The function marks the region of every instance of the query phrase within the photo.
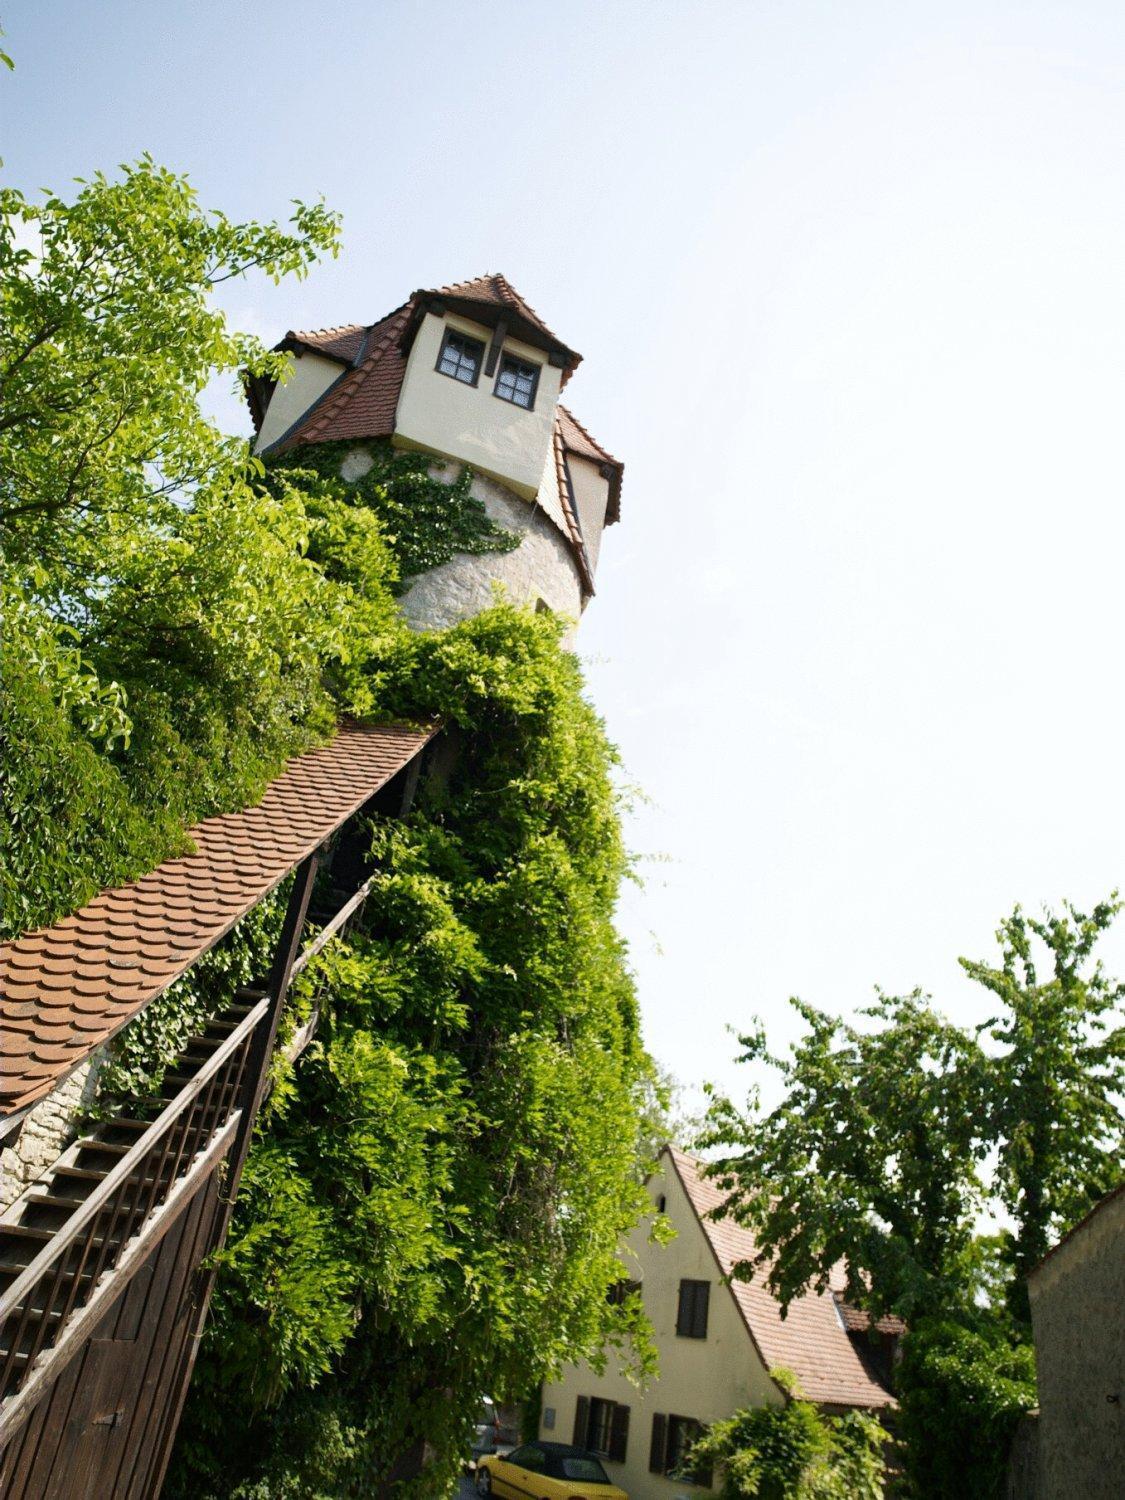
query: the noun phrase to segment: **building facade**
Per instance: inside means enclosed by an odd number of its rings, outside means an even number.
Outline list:
[[[781,1365],[795,1373],[805,1396],[830,1410],[860,1408],[878,1412],[894,1403],[867,1353],[867,1333],[847,1327],[849,1313],[834,1294],[806,1294],[792,1302],[787,1318],[759,1278],[749,1283],[728,1280],[732,1266],[756,1253],[751,1235],[731,1221],[706,1217],[724,1198],[720,1190],[702,1174],[699,1162],[685,1153],[666,1146],[647,1185],[655,1207],[668,1218],[676,1237],[666,1246],[650,1242],[647,1223],[637,1227],[621,1251],[630,1281],[639,1289],[659,1352],[659,1376],[640,1390],[622,1368],[610,1365],[601,1376],[582,1363],[543,1387],[540,1436],[586,1446],[602,1456],[612,1481],[625,1489],[633,1500],[666,1500],[697,1495],[713,1487],[707,1481],[687,1483],[676,1474],[698,1428],[748,1407],[782,1404],[787,1398],[768,1373]]]

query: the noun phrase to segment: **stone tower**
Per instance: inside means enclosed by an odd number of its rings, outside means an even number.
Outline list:
[[[439,477],[449,477],[449,462],[472,467],[472,491],[494,521],[521,539],[509,553],[461,554],[410,581],[400,603],[409,622],[420,628],[444,627],[491,605],[494,583],[501,583],[512,601],[547,608],[578,619],[592,594],[603,528],[618,520],[623,466],[598,444],[560,401],[560,393],[582,358],[561,341],[502,275],[495,274],[438,289],[416,291],[403,305],[375,323],[288,334],[278,347],[292,354],[295,369],[287,383],[249,381],[248,392],[260,456],[276,455],[302,444],[346,441],[356,445],[342,454],[341,477],[355,481],[373,464],[365,445],[376,439],[424,452],[443,462]]]

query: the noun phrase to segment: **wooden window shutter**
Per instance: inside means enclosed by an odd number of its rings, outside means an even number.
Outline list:
[[[590,1401],[588,1397],[578,1396],[576,1405],[573,1446],[580,1448],[586,1448],[589,1422]]]
[[[706,1338],[707,1330],[710,1283],[702,1281],[680,1280],[676,1333],[683,1337]]]
[[[697,1282],[695,1302],[693,1331],[695,1336],[699,1338],[706,1338],[708,1325],[710,1283],[706,1282]]]
[[[677,1335],[684,1336],[689,1335],[690,1314],[692,1299],[692,1283],[682,1279],[679,1286],[679,1295],[676,1328]]]
[[[630,1407],[620,1404],[615,1404],[613,1409],[608,1457],[612,1460],[624,1463],[626,1456],[630,1411]]]
[[[666,1469],[667,1418],[664,1414],[654,1413],[652,1420],[652,1428],[649,1465],[650,1472],[663,1474]]]

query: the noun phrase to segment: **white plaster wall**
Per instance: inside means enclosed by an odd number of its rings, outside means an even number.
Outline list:
[[[562,371],[549,365],[543,352],[513,339],[505,339],[504,350],[541,367],[534,410],[529,411],[493,396],[494,378],[481,374],[476,388],[438,372],[436,368],[446,324],[482,340],[487,350],[492,330],[451,313],[442,318],[427,312],[412,344],[396,414],[394,441],[400,446],[410,446],[460,459],[480,473],[500,480],[528,499],[535,497],[550,446]]]
[[[596,571],[609,496],[609,483],[601,474],[599,466],[592,461],[567,453],[566,460],[576,503],[582,532],[592,570]]]
[[[294,358],[292,373],[285,383],[278,383],[270,400],[255,447],[255,452],[259,453],[282,436],[312,405],[345,370],[343,365],[315,354],[305,353]]]
[[[6,1208],[53,1163],[77,1134],[80,1121],[92,1102],[97,1076],[104,1053],[98,1051],[35,1105],[24,1121],[14,1145],[5,1145],[0,1151],[0,1211]]]
[[[605,1373],[599,1376],[584,1364],[568,1368],[558,1380],[544,1383],[542,1410],[555,1412],[553,1429],[541,1424],[542,1438],[570,1443],[573,1439],[577,1399],[580,1395],[607,1398],[631,1408],[625,1463],[603,1460],[611,1480],[626,1490],[632,1500],[696,1500],[717,1490],[717,1477],[711,1492],[648,1472],[653,1413],[673,1414],[708,1423],[746,1407],[782,1403],[756,1352],[729,1288],[721,1282],[719,1269],[677,1174],[665,1158],[647,1186],[654,1201],[664,1194],[667,1212],[677,1236],[667,1247],[649,1243],[647,1225],[640,1226],[628,1240],[623,1257],[629,1278],[641,1281],[644,1306],[652,1325],[660,1359],[659,1376],[641,1392],[610,1357]],[[675,1331],[680,1279],[705,1280],[711,1284],[707,1338],[700,1340],[679,1337]]]
[[[408,622],[416,629],[445,628],[494,605],[494,583],[501,584],[510,603],[535,605],[540,598],[552,611],[578,622],[582,609],[582,594],[578,571],[567,543],[540,509],[515,496],[491,479],[476,473],[470,491],[482,502],[489,517],[506,529],[522,536],[519,547],[507,553],[458,554],[448,562],[417,577],[401,598],[400,605]],[[451,477],[448,469],[438,477]]]

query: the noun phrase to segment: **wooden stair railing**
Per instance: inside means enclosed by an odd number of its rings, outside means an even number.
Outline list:
[[[300,955],[282,964],[267,987],[239,989],[232,1003],[191,1038],[163,1080],[160,1095],[129,1115],[102,1121],[71,1145],[44,1177],[33,1184],[13,1206],[19,1219],[0,1223],[0,1428],[13,1398],[62,1337],[68,1324],[106,1282],[173,1193],[222,1136],[246,1150],[249,1125],[266,1080],[252,1076],[275,1032],[280,1006],[290,981],[331,939],[345,932],[356,918],[374,884],[374,875],[339,907]],[[286,1048],[292,1061],[310,1042],[318,1019],[315,1011]],[[295,946],[303,926],[305,904],[289,941]],[[241,1163],[234,1167],[234,1189]]]

